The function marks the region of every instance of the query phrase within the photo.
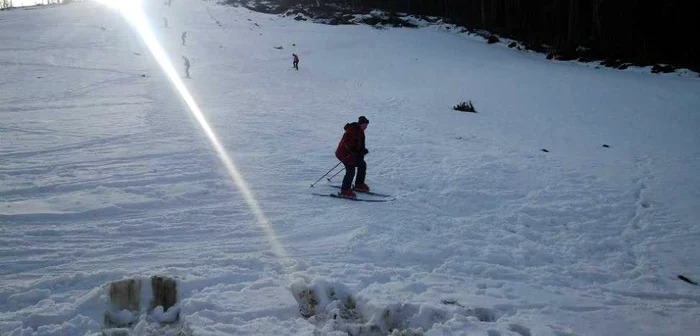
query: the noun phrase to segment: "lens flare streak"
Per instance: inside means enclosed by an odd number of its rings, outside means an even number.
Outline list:
[[[98,0],[110,6],[118,8],[144,41],[150,51],[188,107],[207,136],[210,142],[230,176],[242,194],[248,206],[255,216],[258,224],[265,233],[276,256],[289,265],[288,254],[280,243],[274,230],[269,220],[260,207],[250,188],[221,143],[179,75],[166,53],[155,36],[142,9],[138,0]]]

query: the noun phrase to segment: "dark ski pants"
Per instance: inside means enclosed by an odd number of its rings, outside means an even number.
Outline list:
[[[298,66],[298,62],[293,62],[293,67],[297,70],[299,70]]]
[[[346,172],[344,178],[343,177],[342,189],[350,189],[352,186],[352,182],[355,177],[356,167],[357,169],[357,176],[355,180],[355,185],[357,185],[365,183],[366,169],[366,163],[363,157],[361,157],[356,160],[356,165],[350,165],[344,164]]]

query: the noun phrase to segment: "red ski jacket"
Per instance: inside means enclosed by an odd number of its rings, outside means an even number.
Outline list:
[[[335,154],[338,159],[345,164],[353,166],[356,165],[357,159],[366,153],[365,141],[365,137],[364,133],[357,122],[349,123],[344,126],[345,132],[337,147]]]

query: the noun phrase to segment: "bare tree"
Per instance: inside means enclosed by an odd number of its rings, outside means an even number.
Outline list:
[[[565,48],[570,50],[576,47],[577,42],[578,39],[576,35],[578,31],[577,27],[578,21],[578,15],[579,10],[578,5],[578,0],[569,0],[569,11],[567,35],[566,41]]]

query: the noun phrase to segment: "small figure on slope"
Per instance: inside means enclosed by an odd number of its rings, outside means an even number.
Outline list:
[[[298,66],[299,62],[298,54],[292,53],[293,57],[293,67],[297,70],[299,70]]]
[[[191,78],[190,75],[190,71],[189,73],[190,67],[190,61],[187,57],[183,56],[182,56],[184,63],[185,70],[186,76],[186,78]]]

